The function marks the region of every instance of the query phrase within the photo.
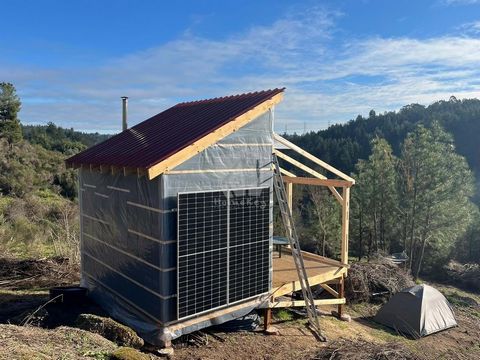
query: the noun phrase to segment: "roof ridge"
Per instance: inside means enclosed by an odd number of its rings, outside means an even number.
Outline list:
[[[286,88],[284,87],[282,88],[277,88],[257,91],[230,95],[220,97],[216,97],[207,99],[196,100],[183,102],[181,102],[172,107],[178,107],[194,105],[205,103],[210,103],[223,101],[227,99],[231,99],[235,98],[251,96],[257,95],[269,92],[276,93],[283,92]]]

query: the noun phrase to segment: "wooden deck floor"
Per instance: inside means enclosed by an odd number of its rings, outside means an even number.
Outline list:
[[[282,251],[282,257],[280,258],[277,252],[274,252],[273,259],[273,279],[272,294],[276,297],[284,295],[294,291],[300,290],[300,286],[298,276],[293,259],[288,248]],[[331,259],[327,259],[311,253],[303,252],[305,266],[309,280],[311,286],[316,285],[340,278],[347,271],[347,267],[336,261]]]

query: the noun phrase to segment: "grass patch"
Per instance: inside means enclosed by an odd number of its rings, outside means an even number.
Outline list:
[[[294,319],[293,314],[289,311],[285,309],[280,309],[275,313],[275,317],[277,320],[284,321],[290,321]]]

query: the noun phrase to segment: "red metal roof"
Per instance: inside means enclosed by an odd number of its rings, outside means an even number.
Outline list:
[[[80,153],[73,156],[66,160],[66,164],[114,165],[112,166],[139,168],[148,168],[160,162],[231,121],[258,105],[268,100],[285,89],[275,89],[211,99],[180,103]]]

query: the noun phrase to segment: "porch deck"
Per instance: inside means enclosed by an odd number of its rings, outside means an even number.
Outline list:
[[[272,295],[275,298],[292,292],[301,290],[300,283],[293,258],[289,249],[284,249],[280,258],[278,252],[274,252],[273,259],[273,272]],[[329,282],[340,279],[347,272],[348,266],[338,261],[320,256],[315,254],[302,251],[304,262],[310,285],[312,286]]]

